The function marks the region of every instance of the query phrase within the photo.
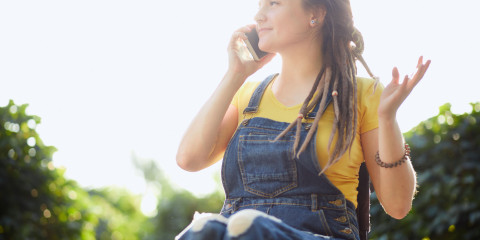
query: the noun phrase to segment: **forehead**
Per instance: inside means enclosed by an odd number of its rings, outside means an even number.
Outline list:
[[[304,0],[275,0],[275,2],[288,3],[297,2],[301,2]],[[261,5],[262,2],[269,2],[273,0],[259,0],[258,3],[258,5]]]

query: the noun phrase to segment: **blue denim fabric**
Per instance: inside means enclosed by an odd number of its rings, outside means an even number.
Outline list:
[[[225,152],[222,168],[222,181],[226,196],[225,202],[220,214],[228,220],[221,222],[214,219],[205,223],[201,229],[196,231],[189,230],[178,239],[359,239],[357,219],[353,203],[347,201],[341,191],[328,180],[324,174],[318,175],[321,170],[316,157],[315,137],[310,142],[306,150],[297,159],[294,155],[293,150],[296,129],[294,128],[282,138],[275,142],[272,141],[290,124],[254,116],[267,85],[274,78],[273,74],[258,86],[253,94],[248,106],[245,111],[251,118],[245,120],[238,128],[231,140]],[[249,223],[248,228],[236,233],[237,225],[239,216],[248,215],[242,224]],[[300,143],[305,139],[311,123],[302,123]],[[313,111],[312,118],[318,110],[318,105]]]

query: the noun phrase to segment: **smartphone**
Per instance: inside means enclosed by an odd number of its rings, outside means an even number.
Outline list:
[[[258,34],[255,28],[253,28],[250,32],[246,33],[247,39],[248,40],[244,40],[245,44],[246,44],[247,48],[251,54],[255,61],[258,61],[263,57],[269,53],[263,51],[259,49],[258,45],[259,39]]]

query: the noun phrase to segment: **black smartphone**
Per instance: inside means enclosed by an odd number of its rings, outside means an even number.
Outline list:
[[[258,34],[255,28],[253,28],[250,32],[246,33],[246,35],[248,39],[244,41],[248,49],[255,61],[258,61],[263,57],[269,53],[263,51],[259,49],[258,45],[259,39]]]

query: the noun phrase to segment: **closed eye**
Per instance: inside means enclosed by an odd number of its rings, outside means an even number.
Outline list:
[[[270,6],[277,5],[280,3],[276,1],[271,1],[269,2]]]
[[[272,6],[280,4],[280,2],[278,1],[268,1],[268,3],[271,7]],[[258,8],[261,8],[262,6],[262,1],[259,1],[258,6]]]

